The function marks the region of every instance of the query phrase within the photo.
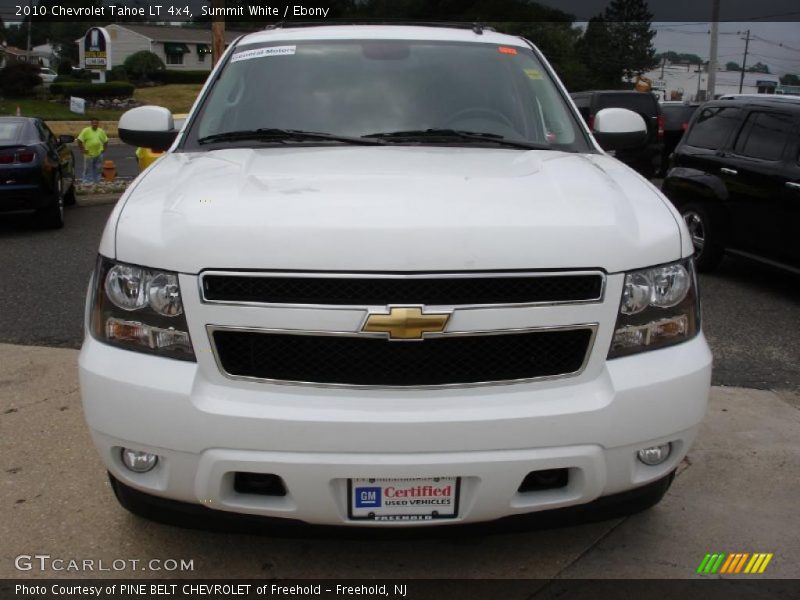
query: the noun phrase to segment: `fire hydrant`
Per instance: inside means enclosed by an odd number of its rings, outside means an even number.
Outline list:
[[[116,176],[116,169],[115,164],[113,160],[105,160],[103,166],[103,178],[108,181],[112,181]]]

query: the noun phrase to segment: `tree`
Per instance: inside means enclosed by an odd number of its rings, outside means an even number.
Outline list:
[[[152,74],[165,69],[165,65],[159,56],[149,51],[144,50],[135,53],[126,58],[123,65],[126,73],[133,81],[144,81],[149,79]]]
[[[13,97],[24,97],[32,95],[35,87],[42,84],[38,66],[25,62],[12,62],[0,71],[0,89],[4,96]]]
[[[608,23],[608,29],[611,39],[611,45],[609,49],[615,54],[615,59],[621,66],[624,75],[628,78],[649,70],[656,64],[655,55],[655,49],[652,43],[656,33],[651,27],[652,13],[650,13],[645,0],[612,0],[605,12],[605,18]]]
[[[788,86],[800,86],[800,76],[794,74],[788,73],[780,77],[780,84]]]
[[[769,74],[770,72],[768,65],[764,64],[760,62],[758,62],[747,69],[748,72],[761,73]]]
[[[591,18],[584,33],[578,43],[578,54],[585,65],[589,76],[589,87],[619,88],[628,85],[623,83],[623,78],[630,78],[656,67],[655,48],[651,44],[656,32],[650,28],[652,16],[643,0],[613,0],[602,15]]]
[[[740,71],[741,69],[740,65],[736,62],[734,61],[730,61],[726,63],[725,68],[728,71]]]

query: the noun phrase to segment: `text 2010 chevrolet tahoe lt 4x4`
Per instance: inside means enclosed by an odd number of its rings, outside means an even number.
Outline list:
[[[146,106],[127,112],[119,123],[123,141],[171,150],[137,178],[113,211],[102,239],[89,295],[87,334],[80,358],[81,389],[88,425],[123,506],[145,515],[242,513],[318,524],[388,526],[468,523],[618,498],[639,509],[660,500],[697,433],[709,392],[711,356],[702,332],[691,242],[679,215],[653,185],[599,149],[543,55],[528,41],[477,27],[330,26],[273,28],[243,37],[228,47],[179,133],[167,109]],[[646,133],[641,117],[624,109],[606,109],[595,116],[595,133],[608,148],[636,145]]]

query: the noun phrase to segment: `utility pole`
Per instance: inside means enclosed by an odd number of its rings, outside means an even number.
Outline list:
[[[33,17],[33,13],[32,0],[28,0],[29,11],[27,33],[27,49],[28,55],[25,60],[30,61],[31,57],[30,54],[32,46],[31,45],[31,30]]]
[[[224,14],[225,0],[212,0],[212,5],[215,10],[212,17],[212,68],[218,63],[224,51],[225,25]]]
[[[719,26],[719,18],[720,0],[712,0],[712,14],[711,31],[709,69],[707,87],[707,100],[713,100],[715,94],[716,74],[718,67],[718,48]]]
[[[702,64],[698,64],[695,72],[698,76],[697,87],[697,91],[695,97],[695,101],[699,101],[700,99],[701,86],[702,76]]]
[[[749,28],[746,32],[746,38],[743,38],[746,42],[740,76],[739,93],[742,93],[743,86],[743,82],[745,74],[746,63],[749,45],[750,33]]]

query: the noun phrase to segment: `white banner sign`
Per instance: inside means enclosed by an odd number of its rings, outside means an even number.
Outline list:
[[[81,114],[85,114],[85,106],[86,102],[85,99],[70,96],[70,111],[76,113]]]

